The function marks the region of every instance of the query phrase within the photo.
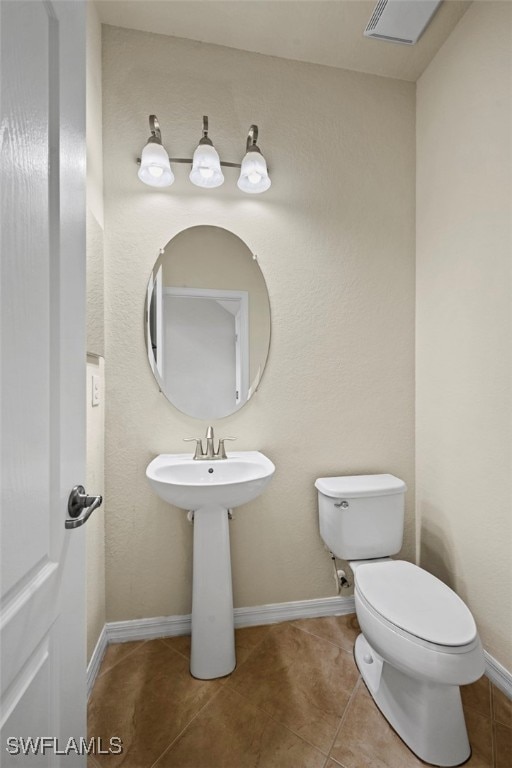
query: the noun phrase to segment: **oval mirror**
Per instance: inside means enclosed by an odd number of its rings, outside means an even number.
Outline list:
[[[145,312],[145,336],[149,363],[161,390],[175,407],[185,414],[204,420],[212,420],[232,414],[243,406],[257,390],[267,359],[270,341],[270,305],[265,281],[255,256],[241,239],[225,229],[213,226],[196,226],[181,232],[168,243],[155,263],[147,288]]]

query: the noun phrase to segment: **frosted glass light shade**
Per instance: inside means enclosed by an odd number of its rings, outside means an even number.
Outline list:
[[[206,144],[199,144],[194,153],[192,170],[189,175],[190,181],[197,186],[207,188],[214,188],[223,184],[224,180],[224,176],[221,169],[219,156],[213,145]]]
[[[240,174],[237,185],[241,190],[247,193],[256,194],[266,191],[271,185],[271,181],[269,177],[265,159],[259,151],[248,151],[243,159]]]
[[[171,185],[174,181],[174,175],[170,166],[168,154],[161,144],[154,142],[149,142],[144,148],[141,155],[141,161],[138,173],[139,179],[147,185],[155,187],[166,187]]]

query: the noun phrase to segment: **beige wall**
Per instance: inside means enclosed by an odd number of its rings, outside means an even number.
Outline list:
[[[103,360],[100,356],[104,355],[103,218],[102,131],[101,32],[101,27],[94,4],[90,1],[87,5],[87,92],[86,99],[87,121],[87,216],[86,220],[87,284],[87,350],[90,354],[87,364],[87,468],[85,486],[88,493],[95,495],[104,493],[104,373]],[[86,526],[87,570],[87,651],[90,658],[105,622],[105,565],[104,506],[93,514]],[[93,374],[100,376],[101,402],[100,406],[91,407],[91,387]]]
[[[86,122],[87,144],[87,205],[102,229],[104,225],[103,181],[102,112],[102,28],[94,0],[87,0],[87,36],[86,65]]]
[[[269,290],[272,315],[272,341],[267,369],[259,392],[240,412],[213,424],[218,435],[238,435],[237,449],[262,449],[278,467],[270,487],[258,500],[236,511],[231,527],[235,606],[245,606],[333,595],[331,565],[318,534],[315,477],[342,473],[391,472],[405,479],[410,489],[404,555],[414,560],[413,475],[414,179],[414,84],[112,27],[103,27],[106,280],[107,436],[107,619],[114,620],[189,613],[191,597],[192,531],[184,512],[170,507],[153,495],[144,476],[147,464],[157,453],[184,451],[183,437],[202,433],[207,425],[178,413],[158,391],[145,356],[143,312],[147,279],[160,249],[180,230],[200,223],[224,227],[241,237],[257,255]],[[200,190],[189,183],[187,166],[176,166],[176,184],[166,191],[152,190],[138,181],[136,159],[148,136],[148,114],[157,113],[166,147],[173,156],[191,156],[201,133],[202,114],[209,114],[212,139],[224,160],[240,161],[250,123],[259,123],[261,149],[267,156],[273,179],[272,189],[260,197],[244,195],[236,187],[236,170],[226,169],[226,184],[218,190]]]
[[[87,492],[93,495],[104,495],[104,429],[105,425],[104,392],[104,363],[103,358],[89,355],[87,361],[87,372],[86,395],[87,433],[86,450],[87,466],[85,487]],[[87,572],[86,580],[87,596],[87,651],[89,660],[95,647],[106,620],[105,599],[105,509],[103,505],[89,519],[86,526]],[[92,405],[92,376],[99,377],[100,405]]]
[[[512,577],[512,531],[511,286],[512,247],[511,224],[512,6],[506,2],[474,3],[418,82],[417,93],[417,510],[421,564],[451,585],[468,604],[474,615],[486,649],[507,668],[512,670],[512,606],[509,594]]]
[[[87,318],[87,352],[104,356],[104,315],[103,232],[104,220],[103,187],[102,110],[101,26],[94,2],[87,2],[86,97],[87,174],[87,206],[86,229],[87,251]]]

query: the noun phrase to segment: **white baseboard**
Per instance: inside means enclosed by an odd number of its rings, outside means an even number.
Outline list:
[[[87,667],[87,697],[90,697],[100,666],[107,648],[108,642],[106,625],[104,625],[101,632]]]
[[[176,615],[174,616],[140,619],[106,623],[101,633],[87,669],[87,689],[90,696],[107,644],[191,634],[191,615]],[[355,604],[353,596],[347,597],[333,597],[249,607],[234,609],[234,623],[236,628],[269,624],[290,620],[355,613]]]
[[[486,675],[493,684],[498,688],[512,701],[512,673],[504,667],[486,651],[484,649],[484,655],[486,666]]]
[[[241,627],[263,625],[305,618],[312,618],[355,613],[355,601],[353,596],[339,597],[333,597],[289,602],[239,608],[234,610],[234,619],[235,627]]]
[[[263,625],[302,618],[317,617],[346,614],[355,612],[355,604],[353,596],[348,597],[334,597],[246,607],[234,609],[234,624],[236,628],[250,626]],[[191,630],[191,614],[107,623],[105,626],[108,642],[124,642],[138,640],[143,640],[189,634]]]
[[[101,633],[87,669],[87,689],[90,696],[103,657],[108,644],[191,634],[191,615],[176,615],[174,616],[140,619],[107,623]],[[247,607],[234,609],[234,623],[236,628],[269,624],[299,619],[349,614],[355,612],[355,603],[353,595],[346,597],[333,597]],[[508,698],[512,700],[512,673],[504,667],[486,651],[484,651],[486,667],[485,674]]]
[[[175,615],[175,616],[140,619],[107,623],[105,626],[109,643],[118,643],[141,640],[146,640],[173,636],[190,634],[191,628],[191,615]]]

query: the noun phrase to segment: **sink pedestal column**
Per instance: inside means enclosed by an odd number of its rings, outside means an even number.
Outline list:
[[[200,679],[210,679],[224,676],[232,672],[236,666],[229,529],[228,510],[220,506],[210,505],[194,511],[194,554],[193,569],[191,655],[190,671],[193,676]]]

